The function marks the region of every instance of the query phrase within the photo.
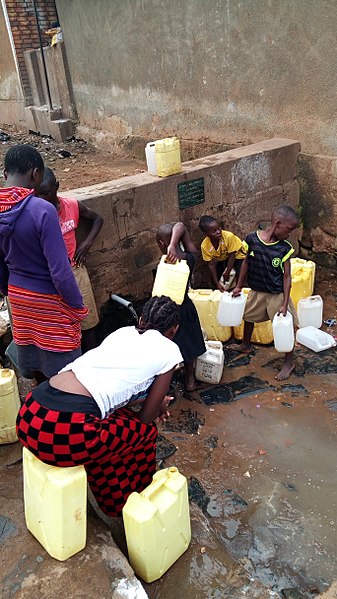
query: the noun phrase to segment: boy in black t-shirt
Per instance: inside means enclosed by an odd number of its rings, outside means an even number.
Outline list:
[[[264,231],[257,231],[248,235],[246,239],[247,247],[247,256],[244,260],[237,285],[233,291],[233,296],[239,296],[244,280],[247,274],[248,285],[251,289],[247,299],[244,315],[244,331],[243,342],[239,345],[230,347],[244,353],[249,353],[251,347],[250,342],[255,322],[263,322],[269,319],[273,320],[276,313],[286,315],[288,309],[292,316],[297,325],[297,313],[290,296],[291,282],[290,257],[295,250],[287,239],[292,231],[298,227],[299,221],[296,211],[291,206],[281,206],[273,211],[271,218],[271,225]],[[285,380],[289,377],[295,366],[293,352],[285,354],[284,364],[276,380]]]

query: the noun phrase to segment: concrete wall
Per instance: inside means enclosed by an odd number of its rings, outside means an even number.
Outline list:
[[[39,48],[39,39],[33,3],[31,0],[2,0],[6,7],[8,17],[10,24],[20,75],[23,90],[26,104],[31,104],[31,93],[25,61],[24,52],[28,49]],[[36,0],[36,6],[43,45],[49,44],[50,39],[45,33],[57,19],[56,7],[54,0]]]
[[[150,293],[153,284],[152,271],[158,264],[160,252],[155,242],[155,234],[157,227],[165,222],[183,221],[189,229],[196,243],[200,244],[203,236],[197,226],[201,214],[211,214],[224,221],[225,226],[243,238],[261,223],[267,222],[274,207],[287,203],[297,208],[299,201],[299,187],[296,177],[296,166],[300,144],[295,141],[283,139],[272,139],[267,141],[185,163],[181,174],[161,179],[145,173],[85,188],[69,191],[63,195],[75,197],[104,216],[104,225],[88,257],[88,265],[98,305],[106,301],[110,292],[133,295],[139,299]],[[179,210],[177,186],[181,182],[193,180],[204,177],[205,203]],[[195,276],[194,287],[203,286],[207,270],[200,259]],[[292,241],[296,242],[298,230]]]
[[[337,124],[335,116],[335,94],[337,87],[336,40],[337,4],[334,0],[211,0],[169,0],[71,0],[57,0],[57,8],[64,35],[79,117],[81,125],[110,132],[118,138],[126,136],[156,137],[168,133],[176,133],[182,138],[200,139],[204,138],[231,143],[269,138],[275,135],[301,139],[303,151],[311,153],[337,154]]]
[[[76,119],[76,114],[75,105],[72,93],[70,78],[68,71],[65,53],[64,43],[60,42],[52,46],[44,47],[44,56],[48,77],[49,89],[52,102],[54,108],[60,107],[64,118]],[[32,97],[32,104],[36,106],[48,105],[48,92],[44,73],[41,52],[39,49],[25,51],[24,55]]]
[[[79,119],[79,134],[100,144],[121,147],[136,154],[143,151],[145,141],[173,134],[180,136],[184,160],[277,136],[301,139],[301,189],[307,249],[315,260],[324,264],[333,262],[329,256],[335,246],[335,232],[327,222],[335,212],[336,195],[337,125],[335,102],[337,83],[337,40],[336,36],[337,4],[335,0],[187,0],[95,0],[55,0],[63,30]],[[320,217],[316,209],[317,201],[321,207]]]
[[[337,157],[300,155],[298,172],[301,189],[301,198],[302,216],[304,227],[301,243],[301,256],[315,261],[324,266],[335,269],[337,256]]]
[[[0,43],[1,47],[0,56],[0,124],[10,124],[15,123],[20,126],[25,121],[24,112],[24,101],[19,78],[17,72],[6,24],[2,6],[0,2]]]

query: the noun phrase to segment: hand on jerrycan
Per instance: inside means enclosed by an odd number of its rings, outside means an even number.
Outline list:
[[[231,291],[233,297],[237,297],[241,295],[242,289],[239,287],[235,287],[232,291],[232,293]]]

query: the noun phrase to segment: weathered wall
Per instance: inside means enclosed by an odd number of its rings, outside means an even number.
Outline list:
[[[6,7],[12,33],[20,74],[25,99],[27,104],[31,104],[31,93],[25,61],[24,52],[28,49],[39,48],[39,39],[33,2],[25,0],[5,0]],[[44,32],[51,27],[53,23],[57,21],[57,14],[54,0],[36,0],[36,5],[43,44],[47,45],[50,39]]]
[[[304,224],[304,229],[301,244],[301,253],[302,257],[314,260],[326,267],[336,268],[337,248],[337,157],[300,155],[298,171],[301,190],[302,219]]]
[[[1,3],[0,4],[0,47],[1,45],[0,57],[0,123],[8,123],[10,124],[15,122],[20,125],[24,120],[24,101],[20,83],[15,64],[12,50]]]
[[[63,195],[75,197],[104,216],[104,225],[88,257],[88,264],[98,305],[102,304],[111,292],[143,297],[150,292],[153,283],[152,272],[159,260],[160,253],[155,241],[155,232],[158,226],[166,222],[174,222],[181,220],[187,225],[195,241],[199,244],[203,238],[197,224],[201,215],[210,213],[224,221],[226,227],[243,237],[262,222],[267,222],[274,207],[287,203],[297,208],[299,201],[299,187],[296,177],[296,166],[300,144],[296,141],[281,139],[272,139],[267,141],[185,163],[181,174],[161,179],[145,173],[85,188],[69,191]],[[205,202],[180,211],[178,201],[177,184],[195,179],[204,177]],[[207,271],[200,261],[195,277],[194,286],[200,287]]]
[[[81,125],[112,133],[117,138],[136,136],[148,138],[175,132],[182,138],[202,139],[206,137],[220,142],[236,143],[278,136],[301,139],[303,150],[310,153],[337,154],[337,124],[335,116],[335,94],[337,87],[336,40],[337,4],[334,0],[245,0],[234,2],[230,0],[170,0],[95,0],[57,0],[57,8],[64,35],[79,117]]]
[[[336,211],[336,171],[331,165],[337,161],[337,126],[335,100],[337,85],[336,38],[337,4],[335,0],[213,0],[170,0],[95,0],[56,0],[58,11],[64,34],[79,119],[79,133],[97,143],[125,148],[134,153],[143,152],[145,141],[177,133],[182,141],[183,157],[187,159],[276,136],[300,139],[303,151],[301,169],[303,211],[307,237],[312,257],[323,264],[332,262],[328,255],[334,243],[335,233],[328,224],[330,240],[320,235],[319,230],[325,231],[324,219]],[[316,211],[317,201],[321,207],[322,217]],[[312,188],[312,175],[317,183]]]
[[[43,49],[48,78],[49,89],[52,102],[54,108],[60,107],[62,112],[62,117],[67,118],[75,119],[77,115],[71,87],[71,83],[67,65],[64,43],[60,42],[52,46],[48,46]],[[28,50],[24,52],[27,73],[31,91],[32,99],[32,104],[38,106],[43,106],[48,104],[48,92],[44,73],[41,52],[40,48],[33,50]]]

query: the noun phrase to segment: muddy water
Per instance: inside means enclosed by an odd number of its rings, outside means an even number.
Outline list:
[[[279,360],[274,348],[257,348],[249,363],[238,367],[226,366],[222,382],[227,386],[212,397],[205,386],[197,393],[184,396],[180,380],[176,384],[176,401],[172,408],[173,418],[160,430],[168,455],[161,462],[161,466],[176,466],[188,477],[191,503],[192,543],[188,550],[160,580],[144,586],[151,599],[173,599],[180,595],[187,598],[248,597],[284,597],[294,588],[292,597],[310,598],[325,590],[337,576],[337,564],[335,557],[337,518],[336,428],[337,414],[337,348],[317,355],[303,348],[296,348],[296,371],[284,385],[274,380]]]

